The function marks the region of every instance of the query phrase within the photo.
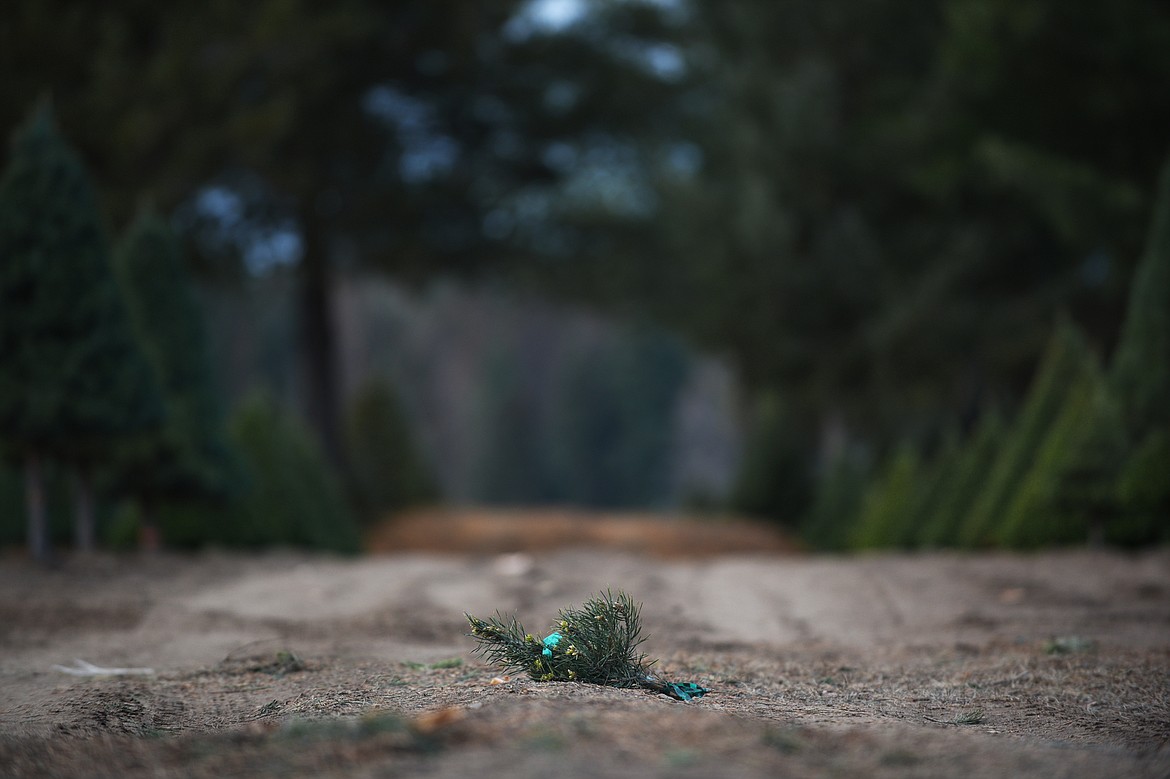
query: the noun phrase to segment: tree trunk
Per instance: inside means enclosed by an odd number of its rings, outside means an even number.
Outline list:
[[[74,499],[74,524],[75,546],[78,551],[85,552],[93,551],[95,544],[95,516],[94,497],[91,477],[86,468],[78,466],[72,471],[72,476]]]
[[[25,471],[26,505],[27,514],[28,546],[31,556],[36,562],[49,562],[50,552],[47,533],[46,508],[41,460],[39,455],[30,453],[26,456]]]
[[[342,463],[342,449],[340,441],[338,373],[336,363],[336,337],[333,319],[332,281],[326,242],[308,207],[302,212],[301,226],[304,233],[304,254],[301,261],[300,317],[301,323],[302,355],[308,416],[318,435],[326,456],[335,466]]]

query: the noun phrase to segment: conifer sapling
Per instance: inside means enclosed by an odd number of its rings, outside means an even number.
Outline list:
[[[561,609],[553,630],[542,640],[530,633],[513,617],[499,614],[485,621],[466,613],[471,629],[471,634],[479,643],[475,650],[488,660],[508,670],[524,672],[537,681],[572,681],[627,688],[640,687],[684,701],[704,696],[709,690],[696,684],[667,682],[649,673],[649,668],[655,661],[648,662],[638,648],[645,639],[641,635],[639,607],[625,592],[608,590],[586,601],[580,609]]]

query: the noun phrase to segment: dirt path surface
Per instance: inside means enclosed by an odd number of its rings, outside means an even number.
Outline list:
[[[15,557],[0,558],[0,776],[469,776],[1009,776],[1170,776],[1170,552],[887,556],[852,558],[728,555],[705,559],[661,560],[615,551],[564,550],[522,555],[388,555],[347,560],[295,554],[72,558],[53,570],[41,570]],[[642,602],[647,651],[671,679],[699,681],[714,692],[690,704],[638,691],[513,679],[493,685],[497,671],[472,656],[462,613],[514,612],[533,633],[545,631],[558,610],[607,587],[622,588]],[[79,677],[54,669],[77,658],[105,667],[150,668],[151,674]]]

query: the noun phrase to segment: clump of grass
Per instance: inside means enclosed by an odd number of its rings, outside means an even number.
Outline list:
[[[452,657],[434,662],[428,667],[433,670],[449,669],[461,667],[463,663],[462,659],[458,657]]]
[[[929,721],[944,725],[952,725],[956,726],[975,725],[983,723],[986,715],[982,709],[974,709],[955,716],[949,720],[941,720],[930,717],[924,717]]]
[[[958,715],[952,720],[953,724],[960,726],[981,724],[985,718],[985,712],[981,709],[974,709]]]

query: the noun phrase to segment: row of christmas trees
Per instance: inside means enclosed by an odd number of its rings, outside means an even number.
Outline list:
[[[34,558],[46,559],[50,552],[50,508],[60,504],[63,480],[72,494],[74,542],[81,549],[94,547],[97,507],[128,502],[148,544],[162,521],[173,540],[254,544],[288,543],[356,550],[357,532],[342,488],[307,432],[270,400],[256,396],[243,403],[228,424],[213,379],[201,310],[183,260],[181,242],[165,222],[145,208],[113,250],[107,242],[94,189],[80,159],[60,135],[46,104],[17,132],[0,186],[0,452],[11,469],[0,466],[0,525],[12,525],[15,471],[21,472],[27,543]],[[400,454],[406,435],[393,398],[384,387],[372,387],[355,403],[352,445],[359,467],[354,469],[356,492],[376,504],[393,479],[377,481],[364,471],[381,470],[385,457]]]
[[[1170,163],[1162,175],[1146,250],[1133,279],[1124,327],[1112,360],[1106,368],[1073,322],[1058,323],[1019,414],[1009,421],[992,409],[965,440],[951,435],[928,460],[910,443],[903,444],[890,455],[874,479],[868,479],[850,460],[841,461],[823,477],[805,526],[812,540],[826,546],[858,548],[1006,547],[1023,548],[1088,542],[1133,545],[1170,541]]]

